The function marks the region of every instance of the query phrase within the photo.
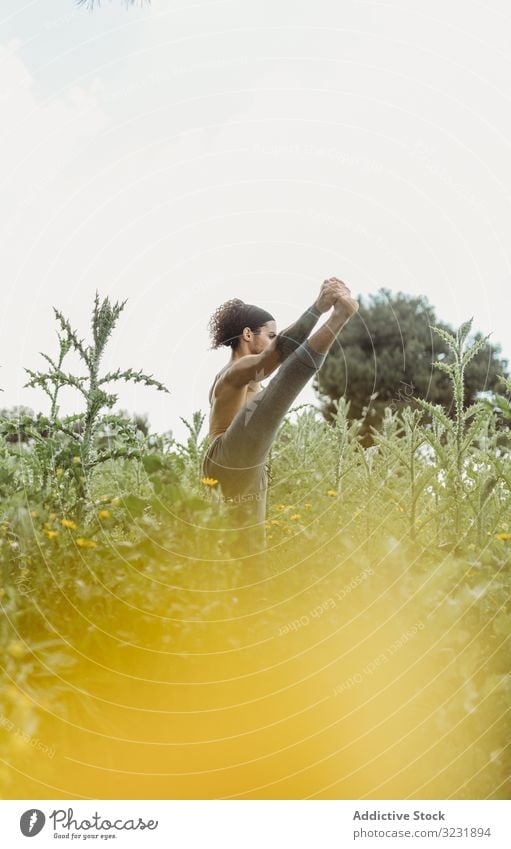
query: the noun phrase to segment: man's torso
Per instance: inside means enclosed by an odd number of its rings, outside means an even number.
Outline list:
[[[209,393],[210,404],[209,435],[210,440],[226,431],[238,411],[255,395],[262,390],[259,381],[253,381],[242,387],[236,387],[220,379],[229,366],[228,364],[217,374]]]

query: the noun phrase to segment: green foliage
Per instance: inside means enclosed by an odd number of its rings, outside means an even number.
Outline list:
[[[484,399],[484,403],[487,409],[494,412],[506,422],[511,422],[511,402],[510,398],[496,392],[491,400]],[[504,385],[509,395],[511,395],[511,380],[502,375],[499,375],[500,382]]]
[[[306,657],[313,645],[327,646],[348,665],[366,641],[373,642],[372,657],[386,649],[379,632],[390,622],[398,637],[414,620],[424,623],[429,642],[420,642],[402,667],[412,669],[416,662],[425,682],[413,707],[419,716],[416,738],[422,740],[425,722],[432,740],[442,740],[442,766],[447,772],[467,746],[449,735],[452,728],[470,727],[470,757],[444,785],[435,786],[435,796],[504,798],[508,768],[503,752],[505,706],[509,698],[506,643],[511,615],[509,604],[511,552],[511,468],[507,398],[503,394],[490,401],[467,401],[467,372],[486,346],[486,339],[470,340],[471,321],[452,332],[442,327],[431,333],[446,349],[435,370],[445,383],[444,403],[412,397],[400,406],[386,405],[366,447],[363,418],[354,416],[349,398],[334,399],[329,423],[311,404],[295,408],[283,424],[272,449],[267,525],[269,551],[259,560],[233,558],[228,513],[215,487],[201,484],[205,415],[198,410],[186,424],[187,437],[181,445],[169,434],[151,435],[146,422],[113,410],[105,385],[114,380],[136,380],[163,389],[151,376],[129,369],[102,373],[100,361],[123,305],[95,299],[91,344],[84,342],[59,312],[59,350],[44,372],[29,372],[29,384],[44,389],[51,407],[47,417],[22,407],[1,416],[0,451],[0,601],[5,615],[0,620],[0,649],[3,659],[0,711],[6,723],[0,730],[14,773],[0,772],[3,796],[20,798],[19,776],[31,775],[31,749],[16,750],[13,727],[42,740],[58,738],[50,717],[64,717],[72,727],[96,728],[102,746],[117,736],[118,726],[104,727],[106,705],[111,705],[112,670],[132,688],[176,679],[193,665],[193,680],[202,657],[208,681],[222,681],[238,650],[244,682],[252,660],[258,673],[288,659],[283,641],[274,637],[282,623],[311,618],[310,610],[320,610],[323,633],[307,632],[302,646],[293,646],[289,657]],[[65,386],[77,389],[86,410],[73,416],[60,417],[59,392]],[[389,710],[379,679],[366,677],[364,685],[374,679],[374,693],[360,692],[360,705],[374,698],[376,712]],[[372,577],[350,593],[342,609],[331,601],[366,569]],[[64,368],[69,351],[78,353],[84,374],[75,375]],[[93,691],[99,704],[87,697],[86,708],[76,698]],[[399,699],[403,683],[399,668],[394,698]],[[260,646],[270,647],[264,664],[256,650]],[[141,729],[124,734],[131,747]],[[177,707],[164,702],[164,720]],[[437,774],[438,752],[433,752],[431,770]],[[61,786],[61,775],[52,775],[49,785]],[[320,657],[315,659],[313,679],[316,687]],[[94,796],[85,782],[80,792]]]
[[[471,322],[466,322],[458,331],[459,336],[446,324],[436,320],[434,311],[425,298],[394,294],[382,288],[367,304],[362,300],[359,311],[346,326],[318,374],[315,386],[322,400],[325,415],[335,413],[334,402],[343,397],[350,401],[350,418],[364,418],[362,430],[365,444],[371,444],[371,427],[380,427],[385,408],[391,404],[396,410],[406,407],[414,395],[441,406],[449,416],[457,415],[451,389],[449,366],[445,361],[451,350],[451,343],[455,338],[463,345],[471,329]],[[498,377],[507,367],[507,361],[499,359],[500,347],[489,345],[488,338],[476,333],[470,356],[464,361],[463,390],[464,405],[468,406],[475,401],[479,392],[494,390],[498,384]],[[432,367],[435,361],[439,368]]]
[[[107,297],[102,302],[96,292],[91,320],[92,342],[87,345],[59,310],[53,310],[60,326],[58,358],[54,360],[46,354],[42,354],[49,367],[46,371],[26,370],[30,378],[26,386],[43,390],[50,400],[51,406],[46,432],[41,434],[40,422],[25,417],[17,423],[21,434],[34,440],[42,456],[41,486],[45,491],[59,467],[63,470],[66,481],[74,484],[79,499],[84,499],[92,471],[98,464],[114,459],[139,457],[140,441],[135,423],[118,414],[106,413],[117,404],[118,396],[106,390],[106,386],[120,381],[138,383],[166,392],[166,387],[152,376],[132,369],[109,371],[101,374],[100,368],[106,347],[126,302],[111,304]],[[60,419],[59,414],[59,393],[63,387],[70,387],[80,392],[85,406],[85,412]],[[77,353],[85,372],[83,376],[63,371],[63,361],[70,351]]]
[[[469,463],[469,452],[473,444],[484,435],[488,436],[491,416],[486,406],[481,402],[475,402],[465,409],[465,373],[468,365],[478,354],[484,348],[487,338],[477,339],[470,345],[466,345],[472,324],[471,320],[462,324],[454,334],[432,326],[433,331],[443,338],[452,356],[452,362],[447,363],[443,361],[436,362],[434,366],[448,376],[454,401],[454,418],[450,419],[442,412],[439,406],[434,406],[420,398],[414,399],[424,412],[431,413],[433,420],[442,428],[442,433],[424,430],[425,438],[435,452],[437,468],[444,473],[449,495],[449,513],[453,518],[453,544],[460,538],[462,519],[463,501],[468,494],[466,482]],[[490,478],[497,481],[499,476]]]
[[[183,472],[190,486],[196,486],[201,475],[202,463],[206,447],[207,440],[205,436],[201,438],[201,433],[206,417],[201,411],[196,411],[192,417],[192,422],[189,422],[181,416],[180,419],[187,429],[188,433],[188,438],[185,444],[176,446],[178,456],[182,461]]]

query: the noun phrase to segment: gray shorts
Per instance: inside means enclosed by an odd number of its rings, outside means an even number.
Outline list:
[[[256,395],[239,410],[224,433],[214,438],[208,446],[203,465],[204,474],[219,481],[222,497],[229,506],[233,529],[237,530],[242,549],[248,552],[265,549],[266,543],[265,523],[268,479],[267,461],[270,449],[279,427],[294,401],[307,382],[321,366],[327,356],[314,351],[305,340],[281,365],[276,374],[262,391]]]

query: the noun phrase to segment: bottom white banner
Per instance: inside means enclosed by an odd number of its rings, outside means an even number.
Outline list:
[[[193,800],[175,801],[101,800],[97,801],[5,800],[0,802],[2,829],[2,845],[8,848],[27,845],[27,839],[36,838],[35,846],[58,845],[61,841],[102,844],[106,841],[115,846],[166,847],[220,847],[224,849],[271,849],[291,846],[295,849],[311,849],[311,847],[380,846],[425,848],[432,846],[477,846],[501,849],[509,847],[509,801],[468,800],[458,801],[355,801],[351,800],[299,801],[256,800],[252,801]]]

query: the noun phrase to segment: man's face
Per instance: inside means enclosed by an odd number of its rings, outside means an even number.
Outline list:
[[[251,342],[251,353],[255,354],[260,353],[266,349],[270,343],[277,335],[277,329],[276,322],[272,320],[267,322],[255,331],[253,332]]]

